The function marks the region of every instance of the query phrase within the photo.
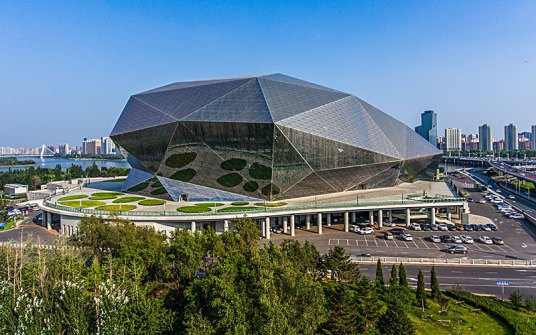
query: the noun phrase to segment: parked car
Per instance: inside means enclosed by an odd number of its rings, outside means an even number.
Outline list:
[[[481,226],[476,224],[472,224],[472,227],[474,231],[480,231],[482,230]]]
[[[389,227],[394,227],[397,225],[394,223],[389,221],[385,221],[383,224],[384,226]]]
[[[455,227],[457,231],[464,231],[465,229],[463,225],[459,224],[455,224]]]
[[[487,236],[480,236],[479,239],[481,243],[488,244],[493,244],[493,241]]]
[[[352,232],[353,232],[357,233],[359,229],[359,226],[355,225],[350,225],[349,227],[349,231]]]
[[[357,233],[362,235],[369,234],[373,234],[374,232],[373,228],[369,227],[364,227],[366,228],[359,229]]]
[[[463,243],[462,239],[458,236],[452,236],[451,241],[453,243]]]
[[[384,233],[383,231],[383,235],[384,239],[388,240],[392,240],[394,238],[393,234],[389,231],[385,231]]]
[[[452,254],[459,253],[463,254],[467,254],[468,250],[468,248],[462,245],[452,245],[454,246],[449,246],[446,251]]]
[[[438,225],[439,230],[442,231],[447,231],[448,229],[447,225],[442,223]]]
[[[431,224],[430,227],[431,230],[434,231],[438,231],[438,226],[434,224]]]
[[[422,227],[421,227],[423,231],[431,231],[431,229],[430,225],[422,225]]]
[[[41,212],[40,214],[36,215],[32,220],[33,223],[36,224],[41,224],[43,220],[43,216]]]
[[[473,244],[474,242],[473,238],[471,236],[465,235],[461,235],[460,237],[463,243],[469,244]]]
[[[400,238],[405,241],[413,241],[413,237],[408,233],[404,233],[400,235]]]
[[[465,231],[472,231],[474,230],[472,226],[473,225],[467,224],[464,225]]]
[[[412,224],[411,224],[410,228],[413,230],[417,231],[421,231],[421,226],[419,224],[415,223],[414,223]]]
[[[472,202],[475,200],[471,197],[468,197],[467,200],[468,202]]]
[[[486,225],[492,230],[490,231],[497,231],[498,229],[498,228],[495,224],[491,223]]]
[[[482,198],[482,199],[479,200],[479,203],[482,204],[486,204],[486,200]]]
[[[452,240],[451,236],[447,235],[442,235],[440,238],[441,242],[446,243],[451,243],[452,241]]]
[[[403,228],[393,228],[395,229],[390,229],[389,232],[390,232],[394,235],[399,235],[404,234],[406,230]]]
[[[489,231],[487,232],[491,231],[491,228],[486,224],[482,224],[484,225],[481,225],[482,230],[485,231]]]
[[[457,230],[455,225],[451,224],[450,224],[448,225],[447,226],[449,231],[455,231]]]
[[[513,213],[515,214],[510,214],[508,217],[511,219],[523,219],[526,217],[523,214],[519,213]]]
[[[500,245],[504,245],[504,242],[502,238],[498,237],[493,237],[492,240],[494,244]]]
[[[434,243],[440,243],[441,241],[439,237],[440,236],[434,235],[433,235],[429,237],[430,241]]]

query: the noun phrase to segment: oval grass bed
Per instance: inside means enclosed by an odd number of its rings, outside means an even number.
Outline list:
[[[60,202],[61,205],[77,208],[90,208],[105,205],[106,203],[101,201],[91,200],[85,200],[79,201],[73,200],[75,201],[68,201]]]
[[[216,211],[222,213],[231,212],[235,212],[252,211],[256,211],[260,209],[258,207],[248,206],[234,206],[230,207],[222,208]]]
[[[263,165],[259,163],[253,163],[250,168],[249,170],[249,174],[252,178],[257,179],[266,180],[270,180],[272,176],[272,168],[268,166]]]
[[[230,188],[234,187],[240,184],[243,180],[242,176],[240,174],[236,173],[230,173],[220,177],[216,180],[219,184],[225,187]]]
[[[93,196],[89,197],[90,200],[107,200],[116,199],[117,197],[117,195],[113,195],[113,194],[108,195],[102,194],[103,195]]]
[[[249,202],[245,201],[234,201],[236,202],[232,202],[231,205],[234,206],[244,206],[249,204]]]
[[[189,164],[195,160],[197,156],[197,153],[193,152],[189,152],[185,153],[175,154],[166,159],[165,163],[168,167],[175,168],[181,168]]]
[[[137,208],[137,206],[128,204],[124,204],[126,205],[103,205],[96,208],[96,210],[113,211],[130,211]]]
[[[225,170],[232,171],[239,171],[245,168],[247,164],[245,160],[237,158],[232,158],[230,159],[225,161],[220,164],[221,168]]]
[[[287,205],[287,203],[283,202],[277,202],[275,203],[257,203],[253,204],[256,206],[263,207],[281,207]]]
[[[185,206],[177,208],[177,211],[185,213],[198,213],[209,212],[213,211],[208,207],[198,206]]]
[[[180,170],[171,175],[170,178],[172,179],[181,181],[186,182],[190,181],[191,179],[195,177],[196,173],[197,172],[193,169],[189,168],[188,169]]]
[[[84,199],[88,197],[85,195],[71,195],[73,196],[69,196],[63,197],[58,199],[58,201],[66,201],[73,200]]]
[[[125,197],[119,198],[113,201],[113,203],[125,203],[134,202],[146,199],[143,197],[133,196],[129,196],[131,197]]]
[[[257,182],[253,181],[249,181],[245,183],[244,182],[243,188],[245,191],[250,192],[255,192],[258,188],[259,187]]]
[[[224,203],[208,202],[206,203],[201,203],[195,204],[195,206],[204,207],[217,207],[224,206]]]
[[[166,201],[165,200],[157,199],[145,199],[147,200],[142,200],[138,202],[139,205],[146,206],[156,206],[165,204]]]
[[[119,196],[124,194],[120,192],[95,192],[97,193],[92,193],[91,196]]]

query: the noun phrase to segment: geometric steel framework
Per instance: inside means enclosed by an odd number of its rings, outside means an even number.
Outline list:
[[[400,180],[413,179],[428,166],[440,152],[407,126],[353,95],[280,74],[271,75],[176,83],[131,96],[116,124],[110,136],[129,161],[132,168],[123,190],[176,200],[224,200],[257,199],[274,200],[368,188],[393,186]]]

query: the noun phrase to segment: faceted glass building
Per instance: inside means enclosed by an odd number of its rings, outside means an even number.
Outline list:
[[[127,158],[133,168],[123,187],[125,191],[175,200],[275,200],[361,189],[392,186],[401,180],[412,180],[425,171],[440,152],[432,145],[405,125],[353,95],[280,74],[177,83],[131,96],[110,136]]]

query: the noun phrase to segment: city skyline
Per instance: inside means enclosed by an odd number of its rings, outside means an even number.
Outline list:
[[[446,128],[476,129],[482,123],[494,124],[497,129],[511,122],[518,125],[535,124],[530,118],[536,107],[536,39],[534,24],[536,3],[529,1],[507,3],[495,1],[413,2],[396,3],[390,2],[358,3],[348,1],[336,3],[310,2],[305,6],[299,3],[275,2],[259,5],[237,2],[218,4],[198,2],[192,5],[113,2],[70,3],[66,5],[44,5],[38,2],[3,2],[0,6],[3,27],[0,31],[4,51],[0,56],[2,63],[2,114],[36,122],[13,122],[1,146],[30,146],[42,143],[78,142],[81,133],[91,137],[107,135],[120,114],[128,96],[168,82],[241,75],[281,72],[363,97],[411,127],[419,123],[419,112],[432,108],[438,115],[439,134]]]

